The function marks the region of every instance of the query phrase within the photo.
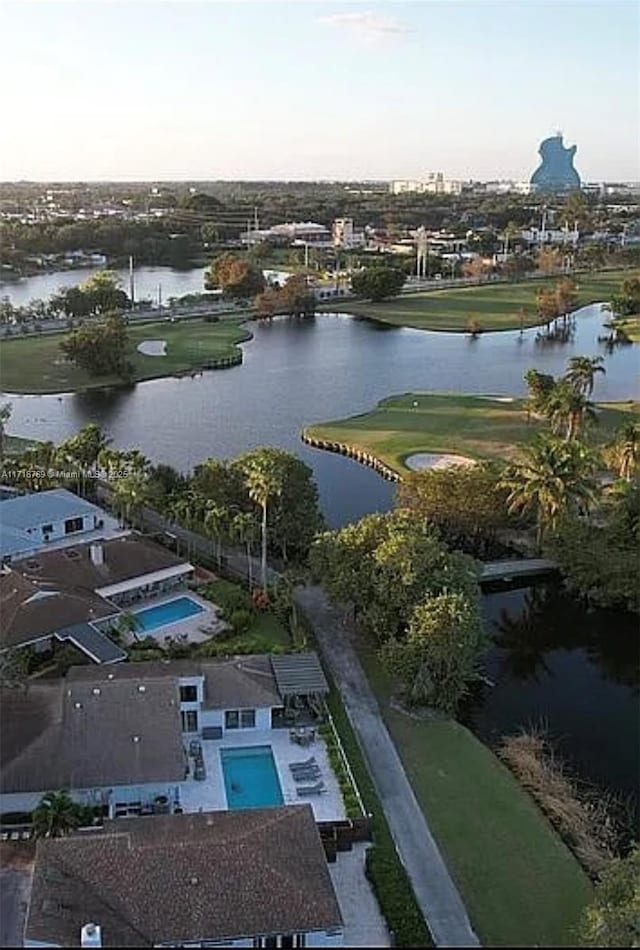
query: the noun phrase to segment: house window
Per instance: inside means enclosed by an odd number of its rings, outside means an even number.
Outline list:
[[[197,687],[194,685],[188,685],[184,686],[180,686],[180,703],[197,702]]]
[[[76,517],[78,518],[67,519],[65,522],[65,534],[75,533],[83,530],[84,526],[84,522],[82,517]]]
[[[244,709],[242,710],[227,710],[225,713],[225,728],[229,730],[243,728],[255,728],[255,709]]]
[[[48,525],[43,525],[41,529],[43,534],[49,534],[53,532],[53,525],[51,524],[46,524]]]
[[[182,731],[185,732],[198,732],[198,714],[196,710],[181,711]]]
[[[239,712],[236,710],[230,710],[225,712],[225,729],[235,729],[239,728]]]

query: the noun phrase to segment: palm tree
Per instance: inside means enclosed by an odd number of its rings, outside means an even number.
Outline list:
[[[282,478],[279,462],[280,453],[278,449],[264,448],[248,454],[241,462],[245,475],[249,496],[253,502],[260,506],[262,514],[261,532],[262,538],[261,563],[261,579],[263,590],[267,591],[267,526],[268,506],[271,499],[281,494],[283,489]]]
[[[629,422],[617,431],[614,442],[609,447],[608,455],[619,477],[630,483],[637,469],[640,456],[640,424],[635,422]]]
[[[603,356],[593,357],[577,356],[570,359],[568,363],[568,369],[564,379],[575,389],[587,398],[592,395],[594,387],[596,373],[606,374],[606,370],[603,364]]]
[[[595,478],[596,464],[595,456],[587,447],[576,441],[563,442],[548,436],[540,436],[536,441],[522,450],[522,461],[508,467],[499,485],[509,492],[507,500],[509,513],[534,513],[536,521],[536,540],[539,548],[546,533],[556,529],[559,519],[565,514],[572,511],[585,512],[595,499],[597,487]]]
[[[112,490],[112,501],[115,508],[123,522],[132,521],[143,506],[150,500],[151,491],[148,475],[138,472],[134,472],[126,477],[114,479]]]
[[[69,833],[80,825],[79,809],[66,791],[59,791],[46,793],[32,814],[33,829],[36,837],[41,838],[61,837]]]
[[[12,409],[12,403],[6,403],[0,407],[0,462],[4,460],[6,441],[6,425],[11,415]]]
[[[252,566],[252,546],[256,538],[257,526],[255,518],[253,514],[248,512],[239,512],[233,518],[231,525],[231,531],[232,535],[237,541],[245,546],[247,561],[247,576],[249,589],[253,587]]]
[[[204,513],[203,523],[205,531],[208,535],[215,539],[216,545],[216,560],[219,567],[221,559],[221,549],[222,541],[227,532],[229,521],[229,513],[226,508],[211,501],[207,501]]]
[[[587,422],[597,422],[597,417],[594,406],[584,394],[565,380],[560,380],[553,389],[546,402],[545,413],[550,421],[553,432],[559,435],[564,429],[565,439],[569,441],[577,438],[583,425]]]

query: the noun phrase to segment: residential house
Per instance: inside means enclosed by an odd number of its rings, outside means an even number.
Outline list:
[[[314,703],[329,690],[315,653],[274,656],[256,655],[226,659],[165,661],[74,667],[63,680],[31,681],[27,689],[0,690],[0,710],[4,738],[0,748],[0,812],[32,811],[44,793],[52,789],[66,789],[78,803],[103,806],[111,816],[151,813],[158,800],[185,811],[226,809],[228,805],[223,786],[220,749],[225,746],[275,744],[283,744],[290,759],[300,758],[300,749],[289,744],[287,710]],[[187,753],[192,739],[205,746],[205,758],[214,777],[208,784],[197,778]]]
[[[182,588],[195,572],[193,566],[162,547],[135,533],[119,537],[35,552],[28,557],[14,560],[0,572],[0,650],[29,646],[41,651],[50,649],[54,639],[72,642],[94,662],[110,663],[125,659],[125,652],[113,644],[105,633],[124,608],[137,601]],[[2,511],[12,502],[2,502]]]
[[[97,506],[65,489],[45,491],[12,497],[1,497],[0,502],[0,561],[6,564],[19,557],[26,557],[47,548],[66,544],[91,533],[112,531],[117,523]]]
[[[103,829],[38,842],[24,941],[25,947],[334,947],[343,945],[343,922],[319,832],[309,805],[258,810],[126,819],[107,823]]]

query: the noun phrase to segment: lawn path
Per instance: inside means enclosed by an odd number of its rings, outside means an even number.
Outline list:
[[[296,591],[296,599],[312,625],[318,644],[339,688],[346,709],[361,746],[399,854],[412,884],[417,900],[437,946],[466,947],[480,945],[469,921],[464,905],[414,794],[395,746],[383,722],[377,702],[367,680],[339,611],[330,605],[322,588],[307,586]]]

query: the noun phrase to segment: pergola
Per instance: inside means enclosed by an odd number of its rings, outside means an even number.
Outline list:
[[[311,652],[297,654],[277,655],[271,656],[271,663],[278,691],[285,702],[295,697],[322,697],[329,693],[329,686],[316,653]]]

